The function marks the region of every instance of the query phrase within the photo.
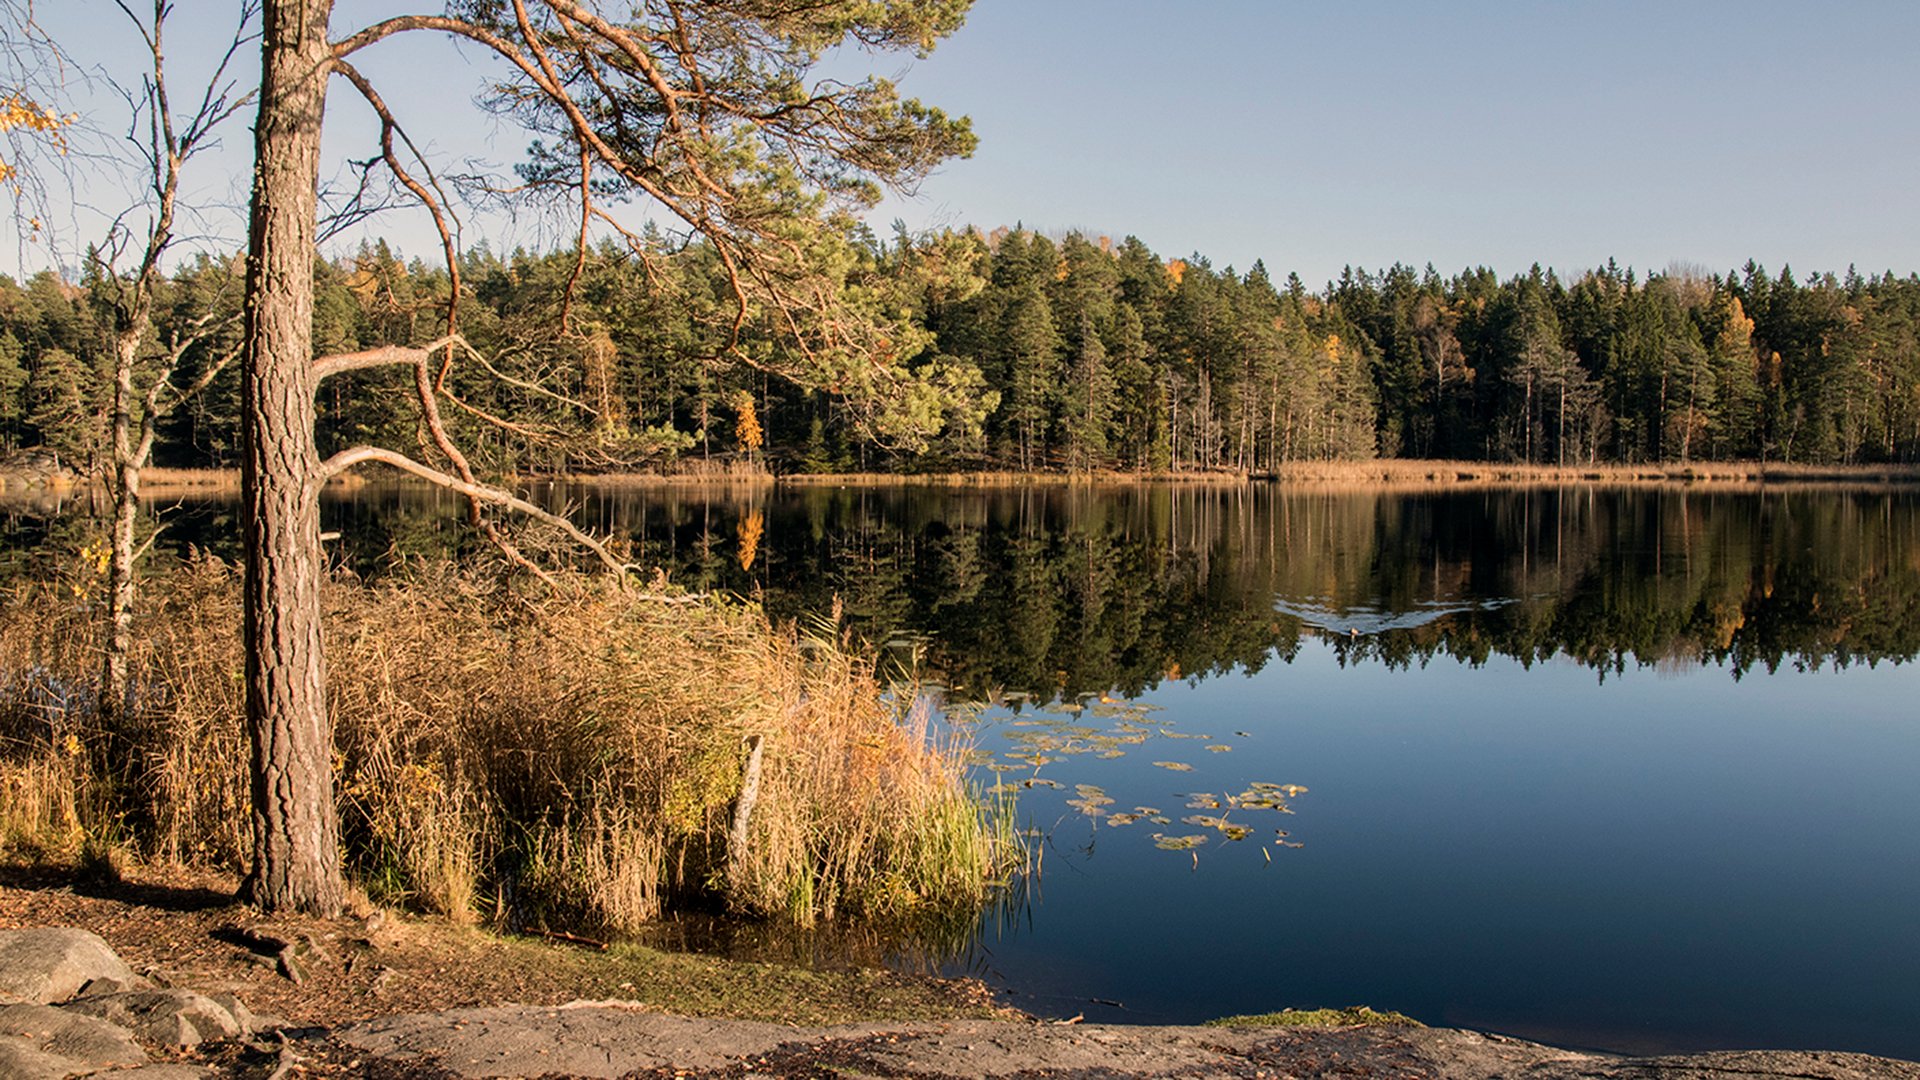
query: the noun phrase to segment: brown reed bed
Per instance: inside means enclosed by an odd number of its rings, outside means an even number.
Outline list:
[[[507,587],[439,564],[378,585],[333,581],[326,590],[330,704],[339,759],[337,794],[349,872],[378,900],[495,924],[631,932],[682,900],[810,922],[839,914],[891,920],[976,911],[1014,850],[1007,824],[995,820],[962,777],[962,750],[931,739],[925,711],[898,703],[864,660],[838,645],[770,627],[756,606],[625,589],[605,579],[572,578],[559,590]],[[205,560],[168,569],[148,582],[138,627],[139,699],[111,723],[97,709],[97,584],[80,571],[69,580],[16,585],[0,599],[0,846],[63,859],[102,849],[231,872],[245,861],[249,844],[237,580],[231,567]],[[762,744],[759,793],[736,843],[736,814],[753,741]]]
[[[141,483],[143,490],[164,489],[198,490],[211,489],[238,489],[241,481],[240,471],[236,469],[194,468],[170,468],[151,466],[142,470]]]
[[[695,458],[676,461],[672,466],[658,470],[572,474],[552,477],[558,481],[610,487],[771,485],[776,478],[762,463],[737,459],[704,460]]]
[[[1361,461],[1292,462],[1273,470],[1248,473],[1230,471],[1140,472],[1105,470],[1077,473],[997,471],[900,474],[877,473],[781,475],[776,482],[782,486],[864,486],[1017,487],[1074,485],[1113,486],[1152,484],[1231,486],[1259,482],[1330,489],[1421,489],[1441,487],[1499,487],[1571,485],[1745,487],[1798,485],[1872,487],[1920,485],[1920,465],[1814,465],[1759,462],[1719,462],[1565,465],[1409,459],[1377,459]]]
[[[1249,483],[1251,478],[1245,473],[1225,471],[1139,472],[1113,470],[1095,470],[1076,472],[1022,471],[931,472],[927,473],[803,473],[779,475],[778,485],[799,487],[820,486],[854,487],[921,486],[944,487],[1008,488],[1040,486],[1130,486],[1143,484],[1204,485],[1234,486]]]
[[[1824,466],[1759,462],[1717,462],[1567,465],[1430,460],[1380,459],[1367,461],[1295,462],[1259,477],[1264,480],[1317,490],[1401,490],[1463,487],[1592,486],[1673,486],[1750,489],[1800,486],[1891,487],[1920,484],[1920,465]]]

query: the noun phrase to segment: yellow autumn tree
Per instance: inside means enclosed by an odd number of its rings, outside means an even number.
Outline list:
[[[11,186],[16,197],[22,194],[17,148],[20,135],[39,137],[49,143],[62,155],[66,152],[64,129],[74,122],[76,115],[63,115],[16,90],[0,90],[0,136],[6,136],[0,151],[0,181]],[[36,218],[30,222],[37,233],[41,222]]]
[[[743,390],[735,395],[733,403],[736,414],[735,433],[737,445],[751,457],[756,456],[764,441],[764,433],[757,416],[757,410],[751,394]]]
[[[739,527],[739,542],[738,559],[742,570],[752,570],[764,531],[764,514],[757,506],[744,516]]]

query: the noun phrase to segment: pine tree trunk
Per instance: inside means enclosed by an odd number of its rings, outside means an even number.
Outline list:
[[[266,0],[263,23],[263,69],[247,269],[242,414],[247,712],[252,748],[251,792],[255,858],[241,895],[265,910],[289,909],[331,918],[343,904],[331,763],[332,731],[325,703],[321,624],[322,556],[318,515],[320,469],[314,434],[315,413],[311,346],[316,199],[331,0]]]

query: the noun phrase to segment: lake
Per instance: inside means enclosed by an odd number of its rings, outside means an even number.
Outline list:
[[[1920,1059],[1920,667],[1920,495],[1910,490],[1448,489],[1400,492],[1243,486],[1054,487],[1024,488],[806,487],[751,491],[565,489],[547,493],[689,588],[759,594],[776,618],[818,619],[837,608],[846,627],[883,647],[892,669],[938,686],[978,743],[978,781],[1013,793],[1040,871],[947,955],[896,960],[985,978],[1029,1011],[1110,1022],[1192,1022],[1226,1014],[1365,1003],[1432,1023],[1492,1030],[1575,1047],[1647,1052],[1740,1046],[1848,1049]],[[470,544],[450,499],[373,485],[329,497],[338,558],[369,574],[405,554]],[[177,506],[169,537],[233,553],[230,506]],[[13,519],[14,545],[41,524]]]

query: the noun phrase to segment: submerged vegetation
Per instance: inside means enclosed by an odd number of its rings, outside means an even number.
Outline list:
[[[673,905],[704,904],[809,923],[841,914],[893,921],[977,913],[1014,840],[961,774],[965,747],[939,744],[916,697],[889,694],[867,662],[834,641],[771,627],[757,606],[566,578],[561,589],[515,589],[442,564],[417,565],[376,585],[338,576],[326,593],[338,789],[347,864],[374,898],[498,925],[631,932]],[[97,710],[97,580],[87,565],[54,582],[16,583],[0,602],[0,844],[63,856],[110,849],[159,860],[237,870],[249,851],[246,736],[242,721],[239,595],[233,569],[205,558],[159,572],[138,625],[136,706],[114,721]]]

